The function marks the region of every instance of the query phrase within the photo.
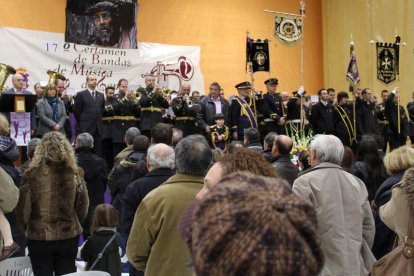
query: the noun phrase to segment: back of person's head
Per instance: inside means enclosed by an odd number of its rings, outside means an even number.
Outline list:
[[[134,127],[130,127],[125,133],[125,138],[124,136],[125,142],[128,146],[134,145],[133,144],[134,140],[138,135],[141,135],[141,131],[138,128]]]
[[[256,143],[260,142],[260,136],[259,131],[255,128],[248,128],[244,130],[244,137],[247,139],[248,143]]]
[[[245,147],[244,143],[240,141],[232,141],[229,145],[227,149],[227,152],[228,154],[232,154],[236,149]]]
[[[274,146],[279,154],[280,155],[285,155],[290,154],[291,151],[293,146],[293,142],[291,138],[289,136],[283,135],[278,135],[274,141]]]
[[[356,160],[359,161],[368,160],[373,161],[370,159],[381,159],[381,158],[378,152],[378,146],[376,141],[374,137],[372,136],[364,136],[362,140],[358,143],[356,154]]]
[[[385,142],[384,138],[380,135],[369,133],[371,134],[368,134],[362,135],[361,139],[357,144],[357,149],[361,141],[362,141],[366,139],[371,139],[370,142],[374,142],[372,141],[375,140],[374,144],[376,144],[377,149],[381,149],[385,146]]]
[[[276,132],[270,132],[265,136],[264,141],[264,148],[270,150],[272,149],[273,145],[275,140],[278,135]]]
[[[149,138],[144,135],[138,135],[133,141],[133,151],[138,152],[146,152],[148,149],[150,145],[150,141]]]
[[[173,144],[172,143],[173,133],[172,126],[164,123],[157,123],[151,130],[151,142],[152,144],[163,143],[169,145]]]
[[[341,163],[341,167],[346,171],[350,172],[351,170],[352,165],[354,161],[354,156],[353,152],[351,148],[345,146],[344,149],[344,153],[343,158]]]
[[[310,155],[309,151],[305,151],[300,154],[299,159],[301,168],[301,172],[302,171],[306,170],[311,167],[309,160]]]
[[[341,141],[336,136],[332,135],[327,135],[319,134],[314,137],[311,143],[310,148],[311,150],[315,151],[317,161],[320,163],[327,162],[339,165],[341,164],[344,152],[344,147]]]
[[[77,165],[74,152],[72,146],[64,135],[59,132],[53,131],[45,134],[37,146],[31,163],[28,169],[37,169],[42,168],[46,166],[52,169],[58,169],[62,174],[61,168],[64,167],[69,171],[75,172],[77,169]]]
[[[32,159],[37,146],[41,140],[42,139],[37,138],[33,138],[28,142],[27,149],[27,157],[30,159]]]
[[[219,148],[216,148],[211,150],[212,152],[212,163],[216,163],[216,162],[221,159],[220,158],[224,156],[224,152],[223,150]]]
[[[85,133],[87,132],[79,134],[76,138],[76,148],[80,148],[85,147],[92,148],[94,144],[94,140],[93,136],[88,133]]]
[[[7,119],[4,115],[0,114],[0,136],[7,136],[9,133],[9,123]]]
[[[194,217],[189,228],[190,234],[186,241],[191,253],[195,274],[199,276],[210,275],[317,275],[323,267],[324,257],[317,231],[317,221],[315,209],[305,200],[294,194],[289,186],[280,179],[269,178],[255,175],[247,172],[238,172],[224,177],[201,202],[197,203],[194,210]]]
[[[167,168],[174,169],[175,167],[175,153],[173,148],[167,145],[162,143],[152,145],[148,150],[147,157],[147,163],[148,165],[153,167],[154,168]]]
[[[247,148],[242,147],[237,149],[231,154],[225,155],[218,161],[222,167],[223,171],[223,175],[227,175],[234,172],[243,171],[248,171],[255,174],[270,177],[278,177],[275,171],[269,162],[265,158],[262,154],[255,150]]]
[[[173,130],[172,143],[171,145],[174,147],[183,139],[183,132],[179,129],[175,128],[171,129]]]
[[[177,173],[179,173],[191,175],[204,176],[207,172],[211,163],[212,155],[210,147],[204,137],[200,135],[190,135],[185,138],[179,142],[175,148],[175,153],[176,167]]]
[[[398,174],[396,173],[401,173],[410,168],[414,167],[414,150],[412,147],[408,146],[403,146],[396,149],[395,149],[386,155],[385,156],[384,161],[384,165],[388,174],[391,175]]]
[[[101,227],[109,227],[113,228],[117,227],[118,223],[118,215],[117,211],[112,205],[108,204],[101,204],[96,206],[94,211],[93,214],[90,229],[92,234],[93,233],[100,230],[98,229]]]

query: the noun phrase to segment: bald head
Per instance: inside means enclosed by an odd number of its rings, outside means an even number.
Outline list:
[[[184,83],[181,87],[181,92],[182,94],[186,94],[189,95],[191,91],[191,85],[187,83]]]
[[[147,166],[149,171],[151,171],[160,168],[167,168],[174,169],[175,165],[175,154],[173,148],[165,144],[161,143],[152,146],[148,149],[147,158]]]
[[[282,101],[286,101],[289,100],[289,96],[288,92],[281,92],[280,95],[282,99]]]
[[[290,153],[292,149],[293,143],[291,138],[285,135],[278,135],[275,140],[273,146],[272,151],[272,155],[275,156],[290,154]]]
[[[17,90],[19,90],[19,91],[23,89],[24,83],[24,78],[22,74],[18,73],[17,73],[13,75],[12,80],[13,87]]]

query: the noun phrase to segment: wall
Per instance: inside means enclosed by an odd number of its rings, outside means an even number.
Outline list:
[[[249,75],[245,73],[245,42],[247,29],[253,38],[271,39],[270,45],[271,75],[279,78],[279,90],[294,91],[300,84],[300,46],[284,47],[273,35],[273,15],[264,12],[264,9],[295,13],[299,13],[299,1],[265,0],[140,0],[138,27],[138,40],[149,42],[184,45],[201,45],[201,67],[204,75],[206,90],[211,82],[218,81],[223,87],[227,96],[235,93],[234,84],[250,79]],[[0,13],[0,25],[46,31],[63,33],[65,28],[65,0],[41,0],[37,1],[21,0],[3,1]],[[323,85],[322,34],[322,21],[321,0],[306,0],[305,43],[305,86],[308,91],[315,92]],[[263,82],[269,77],[268,73],[255,73],[255,84],[260,89],[265,89]]]
[[[401,102],[404,106],[411,98],[411,93],[414,89],[414,68],[413,59],[414,35],[412,31],[414,27],[414,18],[412,14],[414,7],[414,1],[410,0],[356,0],[342,1],[322,0],[323,17],[324,57],[324,75],[325,85],[334,87],[338,89],[348,91],[348,85],[345,76],[349,60],[349,47],[351,32],[355,43],[356,56],[361,80],[360,88],[370,87],[377,96],[384,89],[392,90],[396,86],[400,86],[401,96]],[[400,80],[386,85],[377,80],[376,67],[376,46],[368,42],[372,40],[382,42],[395,42],[395,32],[396,26],[403,42],[407,42],[407,46],[400,49]]]

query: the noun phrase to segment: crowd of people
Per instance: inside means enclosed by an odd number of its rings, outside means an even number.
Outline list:
[[[116,87],[107,87],[104,94],[96,90],[96,76],[90,75],[86,79],[87,89],[79,92],[73,99],[67,95],[62,81],[42,87],[34,85],[39,100],[32,114],[32,138],[27,146],[27,161],[17,168],[14,164],[20,154],[14,140],[9,137],[8,116],[0,116],[0,230],[3,242],[1,259],[24,255],[27,247],[35,276],[62,275],[76,271],[75,261],[81,239],[85,240],[80,256],[86,263],[86,270],[102,270],[118,276],[126,269],[132,275],[369,275],[376,262],[392,250],[396,240],[413,239],[408,228],[413,204],[414,147],[406,145],[411,126],[404,109],[398,106],[398,89],[382,92],[383,104],[375,104],[370,89],[356,90],[352,104],[346,92],[339,92],[336,98],[334,89],[320,89],[318,103],[312,103],[301,86],[291,97],[277,92],[278,80],[273,77],[265,82],[267,93],[263,94],[246,81],[236,85],[238,95],[226,100],[219,83],[211,83],[209,94],[203,97],[188,84],[184,84],[177,93],[157,87],[155,76],[146,76],[146,87],[130,92],[127,80],[121,79]],[[308,148],[301,153],[298,164],[292,162],[293,137],[299,130],[313,137]],[[12,80],[14,87],[5,93],[31,93],[23,89],[21,76],[17,73]],[[128,256],[129,267],[122,267],[118,247]],[[71,132],[69,113],[73,113],[76,120],[75,134]]]

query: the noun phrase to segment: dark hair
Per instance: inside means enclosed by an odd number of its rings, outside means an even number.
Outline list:
[[[151,130],[151,141],[153,144],[162,143],[169,145],[173,144],[172,143],[172,141],[173,133],[172,126],[164,123],[157,123]]]
[[[50,90],[54,90],[56,93],[55,97],[58,97],[57,90],[56,86],[53,84],[49,84],[47,85],[46,85],[43,91],[43,97],[46,98],[48,97],[48,91]]]
[[[384,93],[389,93],[389,91],[385,89],[381,91],[381,95],[382,97]]]
[[[101,204],[96,206],[95,210],[94,210],[91,222],[90,231],[92,233],[96,231],[98,227],[115,227],[119,224],[118,223],[119,220],[117,211],[112,205],[106,204]]]
[[[349,98],[348,93],[343,91],[342,91],[338,93],[337,98],[338,103],[344,98]]]
[[[292,150],[293,144],[292,140],[291,139],[289,144],[287,144],[282,142],[281,136],[277,136],[274,142],[274,144],[280,154],[287,155],[285,154],[290,154],[291,150]]]
[[[176,167],[177,173],[187,174],[190,175],[205,176],[211,164],[212,158],[212,153],[209,145],[205,138],[201,135],[190,135],[185,138],[179,142],[175,148],[175,153]]]
[[[144,135],[138,135],[138,136],[134,138],[133,143],[133,150],[136,151],[146,152],[148,149],[150,145],[150,141],[149,138]]]
[[[302,152],[302,153],[299,158],[301,165],[301,170],[303,171],[311,167],[309,161],[309,159],[308,159],[310,155],[309,151],[306,151]]]
[[[41,86],[42,85],[38,82],[39,83],[34,84],[33,88],[34,88],[35,90],[37,85]]]
[[[318,92],[318,96],[321,96],[322,91],[327,89],[323,88],[321,88]]]
[[[368,90],[371,90],[368,88],[364,88],[361,92],[362,95],[366,94]]]
[[[175,128],[171,129],[173,130],[172,143],[171,145],[174,147],[183,139],[183,131],[179,129]]]
[[[350,172],[351,172],[351,168],[354,161],[354,155],[352,149],[346,146],[344,146],[344,153],[343,158],[341,164],[341,166],[345,171]]]
[[[223,176],[230,174],[234,172],[243,171],[248,171],[253,173],[257,175],[272,177],[276,177],[278,176],[272,166],[265,158],[262,154],[255,150],[247,148],[242,147],[235,149],[232,154],[225,155],[217,161],[222,165],[223,171]]]
[[[126,81],[128,84],[128,80],[124,78],[121,78],[118,82],[117,86],[119,87],[120,86],[122,82]]]
[[[244,136],[249,142],[250,143],[255,143],[260,142],[260,136],[259,131],[255,128],[246,128],[248,129],[244,129]]]
[[[264,140],[264,144],[267,144],[271,149],[273,145],[276,138],[278,134],[275,132],[270,132],[265,136]]]
[[[242,143],[244,142],[238,141],[232,141],[229,145],[227,149],[226,153],[231,154],[236,150],[236,149],[245,147],[246,146]]]
[[[218,82],[214,82],[209,85],[211,86],[216,86],[214,87],[218,88],[218,90],[221,90],[221,87]]]
[[[335,94],[335,89],[333,88],[328,88],[327,91],[329,93],[334,92]]]
[[[108,92],[108,90],[114,90],[115,92],[115,87],[109,86],[108,85],[105,89],[105,94],[109,93]]]

